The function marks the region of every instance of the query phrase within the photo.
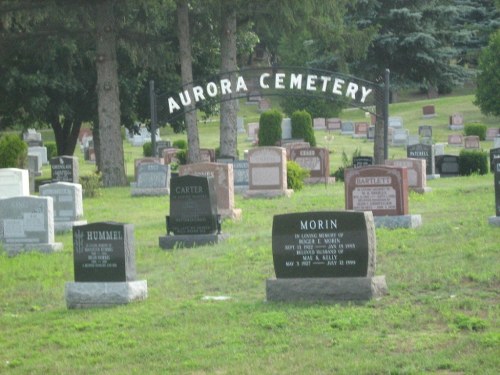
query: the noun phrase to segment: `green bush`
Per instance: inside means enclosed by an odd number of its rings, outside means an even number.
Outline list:
[[[296,191],[303,189],[305,177],[306,179],[310,175],[309,171],[303,168],[297,163],[293,161],[287,161],[287,183],[288,189],[292,189]]]
[[[307,111],[303,110],[301,111],[296,111],[292,114],[291,118],[292,132],[292,138],[301,139],[309,143],[311,147],[316,147],[316,141],[312,121],[312,117]]]
[[[82,187],[82,192],[83,196],[87,198],[101,196],[102,179],[100,173],[97,172],[90,175],[80,176],[79,180]]]
[[[153,155],[152,142],[147,142],[143,144],[143,156],[146,157],[152,157]]]
[[[177,151],[176,156],[179,162],[179,165],[183,165],[187,164],[187,150],[185,149],[179,149],[181,150]]]
[[[487,129],[486,125],[481,124],[477,123],[473,123],[469,124],[464,125],[464,131],[466,136],[469,136],[474,135],[479,136],[480,140],[483,141],[486,139],[486,135]]]
[[[342,165],[334,172],[333,176],[334,176],[336,181],[344,181],[344,173],[346,168],[354,166],[353,165],[353,158],[361,156],[361,150],[357,148],[356,149],[353,153],[351,158],[348,157],[344,150],[342,152],[342,158],[341,156]]]
[[[44,144],[47,150],[47,159],[50,161],[52,158],[57,156],[57,147],[55,142],[47,142]]]
[[[5,134],[0,140],[0,168],[24,168],[26,164],[27,156],[27,151],[28,147],[26,143],[17,135],[13,134]]]
[[[173,144],[172,144],[174,148],[182,149],[183,150],[187,150],[188,145],[186,140],[182,139],[181,139],[174,141]]]
[[[488,156],[486,152],[481,150],[465,150],[465,149],[460,152],[459,159],[459,174],[466,176],[476,173],[482,175],[486,174],[488,171]]]
[[[281,126],[283,115],[279,111],[275,110],[270,110],[261,114],[259,122],[259,130],[258,132],[259,146],[275,146],[281,139],[282,133]]]

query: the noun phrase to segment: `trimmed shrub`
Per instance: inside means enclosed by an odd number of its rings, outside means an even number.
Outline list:
[[[486,152],[482,150],[465,150],[465,149],[460,152],[459,157],[459,174],[466,176],[476,173],[482,175],[486,174],[488,171],[488,156]]]
[[[46,147],[47,151],[47,159],[50,161],[52,158],[57,156],[57,147],[55,142],[47,142],[43,145]]]
[[[292,138],[302,139],[306,142],[310,142],[309,143],[311,147],[316,147],[316,141],[312,121],[312,117],[307,111],[303,110],[301,111],[296,111],[292,114],[291,118],[292,132]]]
[[[175,141],[174,141],[172,145],[175,148],[186,150],[187,150],[188,145],[186,140],[182,139],[180,139]]]
[[[143,156],[146,157],[152,157],[153,155],[152,142],[147,142],[143,144]]]
[[[261,114],[259,122],[259,130],[258,132],[259,146],[275,146],[281,139],[282,134],[281,125],[282,120],[283,116],[279,111],[275,110],[270,110]]]
[[[342,164],[333,174],[334,178],[335,177],[336,181],[344,181],[344,173],[346,168],[351,167],[352,167],[354,158],[357,157],[361,156],[361,150],[357,148],[356,149],[353,153],[351,158],[349,158],[344,150],[342,152],[342,159],[341,157]]]
[[[287,185],[288,189],[292,189],[296,191],[303,189],[305,177],[306,179],[310,175],[309,171],[303,168],[297,163],[293,161],[287,161]]]
[[[14,134],[5,134],[0,140],[0,168],[24,168],[26,164],[27,156],[27,152],[28,146],[18,135]]]
[[[486,125],[481,124],[477,123],[473,123],[469,124],[464,125],[464,132],[466,136],[469,136],[474,135],[479,136],[480,140],[483,141],[486,139],[486,135],[487,129]]]
[[[101,194],[102,181],[100,173],[97,172],[89,175],[82,176],[81,175],[79,179],[82,186],[82,193],[84,197],[88,198],[100,196]]]
[[[178,151],[177,150],[176,156],[179,161],[179,165],[183,165],[187,164],[187,151],[186,149],[182,149]]]

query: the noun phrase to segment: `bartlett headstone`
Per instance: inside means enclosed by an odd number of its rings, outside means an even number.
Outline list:
[[[329,153],[327,149],[323,148],[310,147],[303,149],[292,149],[291,152],[290,158],[297,163],[303,168],[309,171],[310,175],[305,181],[312,184],[317,183],[327,183],[335,181],[330,179],[330,172]]]
[[[99,222],[90,224],[73,227],[74,282],[66,283],[65,295],[67,308],[81,308],[113,306],[147,298],[147,280],[136,280],[135,250],[134,243],[134,229],[132,224],[128,224],[109,222]]]
[[[286,163],[287,161],[285,148],[277,147],[258,147],[250,150],[248,154],[249,168],[249,189],[245,193],[244,197],[261,197],[290,196],[294,191],[287,188],[287,170]]]
[[[54,181],[75,183],[79,183],[79,169],[78,158],[73,156],[57,156],[50,160],[52,180]]]
[[[459,156],[453,155],[440,155],[435,158],[437,172],[443,177],[454,177],[459,176]]]
[[[420,215],[409,215],[408,198],[408,186],[407,169],[402,167],[382,166],[377,165],[358,168],[347,168],[344,173],[345,189],[345,206],[346,210],[362,211],[372,211],[375,218],[376,225],[392,228],[400,227],[413,228],[421,225],[421,219]]]
[[[26,196],[30,195],[29,186],[30,188],[29,174],[28,170],[13,168],[2,168],[0,171],[0,198],[6,198],[20,196]]]
[[[303,301],[364,300],[388,294],[384,276],[375,276],[376,256],[376,242],[374,222],[372,212],[310,212],[275,215],[273,220],[272,239],[273,260],[276,278],[266,280],[266,296],[268,301]]]
[[[151,163],[141,163],[137,169],[137,181],[132,183],[131,184],[131,196],[154,196],[169,195],[170,165]]]
[[[70,231],[73,226],[87,224],[87,220],[83,220],[83,210],[82,187],[80,184],[65,182],[58,182],[42,185],[39,190],[41,196],[49,196],[53,198],[54,218],[54,226],[56,233]]]
[[[431,145],[419,144],[412,145],[407,147],[407,158],[426,159],[426,167],[427,179],[432,179],[440,177],[438,176],[435,171],[434,147]]]
[[[62,243],[54,243],[54,226],[53,203],[52,197],[26,196],[0,199],[0,241],[9,255],[15,255],[21,252],[32,250],[49,253],[63,249]]]
[[[214,186],[213,177],[195,176],[187,175],[174,178],[171,181],[170,208],[170,216],[166,217],[167,229],[167,234],[159,239],[159,245],[164,249],[172,249],[177,246],[184,247],[190,247],[213,243],[217,243],[225,238],[221,233],[220,217],[217,211],[217,198]]]
[[[217,196],[217,212],[223,218],[240,219],[242,214],[241,209],[236,209],[234,206],[234,188],[233,165],[224,163],[196,163],[194,164],[181,165],[179,168],[179,176],[191,175],[194,176],[203,176],[212,177],[214,182],[214,186]]]

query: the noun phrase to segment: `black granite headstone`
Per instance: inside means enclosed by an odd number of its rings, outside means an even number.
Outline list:
[[[453,155],[440,155],[435,157],[436,169],[439,174],[443,177],[452,177],[459,176],[459,156]]]
[[[86,225],[74,226],[73,231],[74,259],[75,282],[119,282],[134,281],[136,276],[133,224],[128,224],[108,222],[100,222]]]
[[[496,160],[500,160],[500,148],[492,148],[494,149],[490,149],[490,169],[493,174],[495,172],[494,167],[495,162],[496,164]]]
[[[195,176],[188,175],[172,178],[170,188],[170,216],[167,216],[167,234],[172,233],[176,235],[188,235],[215,234],[219,232],[220,228],[217,209],[217,198],[214,186],[213,177],[207,176]]]
[[[375,271],[375,233],[373,217],[370,212],[337,211],[339,212],[310,212],[275,215],[273,220],[272,239],[272,247],[275,272],[277,278],[313,278],[336,277],[362,277],[373,276]]]
[[[52,181],[57,182],[64,182],[79,183],[79,171],[78,158],[71,156],[58,156],[50,159]]]
[[[353,157],[353,167],[356,168],[357,168],[365,166],[373,165],[373,157],[369,156],[359,156],[357,157]]]
[[[496,216],[500,218],[500,159],[496,159],[499,160],[494,163],[494,168],[495,172],[494,173],[495,193],[496,212]]]
[[[409,145],[407,148],[407,158],[426,159],[426,175],[434,175],[435,171],[434,150],[432,145],[428,145],[420,143],[419,144]]]

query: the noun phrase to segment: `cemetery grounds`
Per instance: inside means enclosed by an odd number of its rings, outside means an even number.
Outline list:
[[[423,225],[416,229],[377,229],[377,275],[385,275],[390,294],[380,299],[358,304],[269,303],[265,301],[265,280],[274,276],[271,248],[271,223],[274,214],[321,210],[344,210],[344,184],[307,186],[290,197],[266,200],[235,198],[235,204],[243,213],[241,221],[224,221],[222,229],[230,238],[219,245],[188,249],[160,250],[157,239],[165,234],[165,217],[169,211],[168,197],[131,197],[130,187],[103,189],[99,197],[84,199],[84,217],[88,222],[115,221],[135,224],[137,279],[147,279],[149,296],[145,301],[105,309],[67,310],[64,298],[64,284],[74,278],[71,233],[56,236],[56,240],[64,244],[63,252],[47,255],[34,252],[10,258],[0,253],[0,373],[12,374],[396,374],[497,374],[500,369],[500,335],[499,320],[500,228],[488,225],[488,217],[495,215],[493,177],[490,173],[483,176],[444,178],[427,181],[433,192],[409,195],[410,213],[422,215]],[[484,118],[472,104],[472,95],[391,105],[391,116],[402,116],[411,134],[416,134],[419,125],[432,124],[434,141],[446,142],[448,115],[458,111],[463,113],[467,122],[474,119],[498,127],[498,119]],[[341,165],[342,150],[349,156],[358,148],[364,155],[372,155],[373,143],[334,133],[333,141],[326,139],[324,132],[316,131],[318,145],[330,148],[332,173]],[[201,147],[215,147],[218,142],[217,122],[200,125]],[[142,149],[124,145],[128,176],[133,179],[133,159],[141,157]],[[435,104],[438,117],[421,121],[421,107],[427,103]],[[341,119],[364,120],[364,114],[359,111],[346,111]],[[79,149],[80,176],[91,173],[93,166],[84,162]],[[254,110],[242,106],[246,123],[259,120]],[[390,148],[389,158],[407,157],[403,148]],[[251,146],[243,133],[240,140],[240,155]],[[162,131],[162,137],[174,140],[185,136]],[[489,150],[491,142],[482,142],[482,149]],[[44,178],[50,178],[50,169],[44,168]],[[459,150],[447,148],[447,152],[458,154]],[[43,140],[50,140],[48,130]]]

